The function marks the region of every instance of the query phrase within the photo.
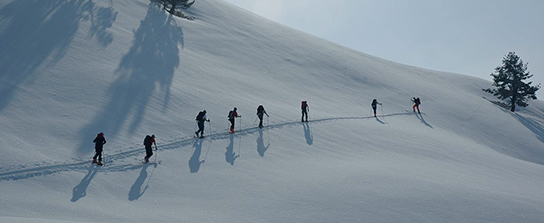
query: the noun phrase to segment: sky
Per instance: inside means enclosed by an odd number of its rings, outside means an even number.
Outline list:
[[[277,22],[362,52],[404,64],[436,70],[470,75],[492,81],[490,74],[494,72],[494,68],[502,64],[502,58],[510,52],[515,52],[528,66],[528,71],[534,75],[531,80],[536,84],[544,82],[544,28],[544,14],[540,12],[544,7],[544,1],[534,0],[509,1],[505,0],[446,0],[442,1],[422,0],[400,1],[384,0],[341,0],[337,1],[323,0],[226,0],[226,1],[257,14]],[[537,93],[538,99],[544,99],[544,89]]]

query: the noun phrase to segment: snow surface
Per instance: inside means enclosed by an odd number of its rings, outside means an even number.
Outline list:
[[[498,100],[480,90],[492,86],[490,81],[456,74],[433,71],[391,62],[349,49],[272,22],[220,0],[200,0],[184,13],[197,19],[191,21],[171,16],[145,0],[2,0],[0,5],[0,127],[2,134],[0,165],[0,222],[542,222],[544,218],[544,103],[532,101],[530,107],[511,113],[491,102]],[[153,158],[162,161],[159,165],[138,165],[145,153],[142,144],[145,134],[156,134],[159,149]],[[96,167],[89,164],[94,151],[93,138],[101,131],[106,134],[105,167]],[[196,114],[205,108],[212,122],[206,124],[206,139],[193,139]],[[236,106],[241,114],[235,135],[227,134],[227,113]],[[256,128],[255,115],[258,104],[263,104],[270,116],[263,130]],[[310,106],[310,123],[300,123],[300,103],[306,99]],[[422,98],[422,116],[411,112],[410,99],[413,95]],[[377,119],[370,115],[370,103],[374,97],[383,103]]]

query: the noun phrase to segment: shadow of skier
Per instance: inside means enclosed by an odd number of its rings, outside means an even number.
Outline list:
[[[306,122],[305,122],[301,125],[303,125],[306,141],[308,145],[312,145],[313,143],[313,135],[311,133],[310,127],[308,123]]]
[[[86,190],[92,180],[100,168],[94,165],[93,164],[90,168],[89,166],[88,172],[78,185],[73,188],[73,195],[71,201],[74,202],[78,201],[81,198],[86,196]]]
[[[132,186],[129,192],[128,197],[129,201],[133,201],[138,199],[144,194],[148,187],[148,185],[146,185],[142,190],[142,187],[148,175],[147,173],[147,169],[150,165],[144,164],[142,168],[139,176],[136,180],[134,184]]]
[[[202,149],[202,145],[203,141],[202,139],[196,139],[193,145],[193,146],[195,149],[189,161],[189,166],[191,174],[192,173],[196,173],[199,171],[201,164],[205,162],[203,159],[201,162],[200,158]]]
[[[427,126],[431,128],[433,128],[433,126],[428,123],[424,118],[422,115],[423,114],[417,114],[416,112],[416,117],[423,123]]]
[[[225,156],[226,160],[226,162],[232,165],[234,165],[234,161],[239,157],[241,156],[239,155],[237,155],[234,151],[234,134],[231,134],[229,138],[230,143],[229,144],[226,148]]]
[[[260,156],[263,157],[264,157],[266,151],[267,151],[270,146],[270,142],[269,141],[267,146],[264,145],[263,132],[263,130],[261,129],[259,129],[259,138],[258,136],[256,143],[257,141],[257,150]]]

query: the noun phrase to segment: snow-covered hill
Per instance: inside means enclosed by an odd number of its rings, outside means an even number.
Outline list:
[[[453,222],[540,222],[544,216],[544,193],[541,188],[544,178],[544,104],[540,101],[531,102],[531,106],[513,114],[489,102],[497,100],[480,90],[490,86],[490,81],[403,65],[361,53],[274,23],[219,0],[200,0],[184,13],[197,18],[191,21],[171,16],[145,0],[5,0],[0,3],[0,129],[3,135],[0,147],[0,184],[2,188],[0,218],[4,222],[144,222]],[[159,165],[135,165],[145,155],[141,144],[146,133],[157,135]],[[101,131],[106,134],[105,166],[98,168],[89,164],[94,150],[93,139]],[[211,121],[206,127],[206,140],[193,140],[196,114],[205,108]],[[227,134],[227,113],[236,106],[242,116],[237,125],[242,131],[234,135]],[[270,115],[265,129],[259,130],[254,122],[256,109],[262,103]],[[301,100],[309,101],[311,123],[299,123]],[[422,98],[422,116],[411,113],[410,100],[414,96]],[[374,97],[383,103],[377,119],[370,115],[370,102]]]

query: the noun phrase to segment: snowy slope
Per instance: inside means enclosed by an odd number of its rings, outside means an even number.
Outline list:
[[[432,71],[395,63],[352,50],[274,23],[219,0],[201,0],[185,12],[197,19],[190,21],[170,16],[144,0],[126,0],[112,1],[19,0],[0,2],[0,128],[2,132],[0,179],[2,187],[0,221],[7,222],[88,222],[132,222],[137,221],[186,222],[539,222],[544,216],[544,195],[541,186],[544,181],[544,104],[540,101],[532,102],[530,107],[513,114],[491,103],[494,99],[480,90],[491,86],[489,81],[455,74]],[[157,134],[160,165],[134,165],[145,156],[141,144],[145,134]],[[89,164],[93,151],[92,140],[100,130],[106,134],[105,166],[97,169]],[[206,125],[206,140],[193,140],[194,118],[201,109],[206,109],[212,122]],[[241,114],[241,133],[227,135],[226,115],[235,105]],[[255,129],[255,110],[262,103],[270,115],[268,129]],[[299,123],[301,100],[309,100],[311,123]],[[412,96],[421,97],[423,116],[417,116],[409,110]],[[379,118],[371,117],[369,104],[374,97],[384,104]]]

